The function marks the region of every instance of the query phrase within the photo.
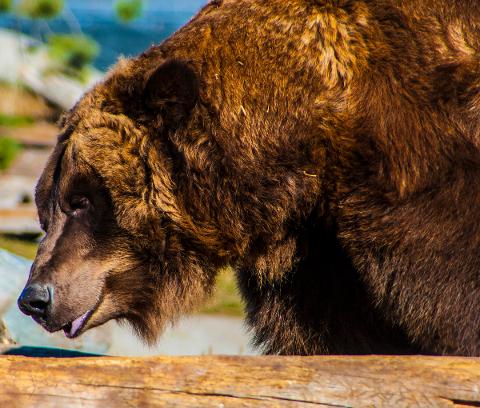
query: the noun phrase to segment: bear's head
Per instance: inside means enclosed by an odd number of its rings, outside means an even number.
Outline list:
[[[187,129],[198,99],[198,81],[194,68],[184,61],[168,60],[153,65],[140,61],[122,61],[105,81],[94,88],[65,116],[57,145],[38,183],[36,197],[39,217],[45,236],[41,242],[26,285],[18,301],[20,309],[49,331],[63,330],[68,337],[74,337],[111,319],[127,319],[147,342],[153,342],[166,323],[190,308],[206,295],[213,282],[220,260],[214,259],[208,249],[208,227],[198,225],[189,215],[190,202],[177,191],[181,189],[174,179],[176,160],[170,140],[176,132]]]

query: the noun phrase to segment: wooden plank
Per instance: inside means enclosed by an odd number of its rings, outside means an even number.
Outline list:
[[[480,407],[480,359],[427,357],[385,357],[379,356],[347,357],[330,356],[318,357],[230,357],[221,356],[130,358],[123,357],[33,358],[3,355],[0,359],[0,406],[43,407],[102,407],[157,406],[206,407],[215,406],[242,407],[247,406],[278,407],[300,406],[403,407],[419,406],[452,407]]]
[[[0,126],[0,134],[5,135],[16,140],[26,147],[43,148],[49,149],[54,147],[56,143],[59,130],[57,126],[45,121],[39,121],[30,125],[12,127]],[[39,162],[39,167],[41,170],[41,164]]]
[[[0,208],[0,233],[7,234],[27,234],[38,235],[42,233],[38,220],[37,211],[33,205],[27,205],[23,206],[18,206],[14,208]],[[7,178],[5,176],[0,178],[0,182],[2,182]],[[4,189],[0,187],[0,195]]]

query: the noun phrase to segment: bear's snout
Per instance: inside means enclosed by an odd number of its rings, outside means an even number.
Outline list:
[[[50,286],[45,284],[31,284],[26,286],[18,299],[18,307],[23,313],[34,318],[40,319],[44,319],[52,301],[51,290]]]

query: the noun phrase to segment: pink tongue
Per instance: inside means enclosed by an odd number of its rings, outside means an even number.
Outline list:
[[[74,337],[77,333],[80,330],[89,314],[90,311],[87,311],[85,314],[74,320],[71,324],[70,332],[69,335],[70,337]]]

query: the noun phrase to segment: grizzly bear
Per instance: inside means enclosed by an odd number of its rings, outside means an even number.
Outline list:
[[[476,205],[480,197],[480,2],[461,0],[227,0],[210,2],[186,25],[161,44],[132,59],[122,59],[63,119],[58,143],[38,183],[36,198],[40,222],[46,233],[18,305],[49,331],[63,330],[72,338],[111,319],[127,320],[147,342],[154,343],[165,324],[194,309],[210,293],[218,271],[227,266],[234,268],[256,345],[271,354],[357,354],[372,353],[480,355],[480,219]]]

